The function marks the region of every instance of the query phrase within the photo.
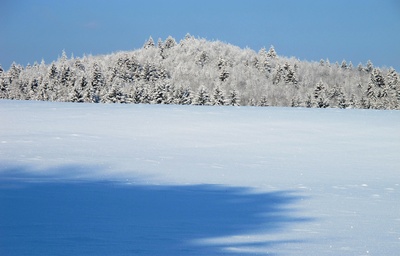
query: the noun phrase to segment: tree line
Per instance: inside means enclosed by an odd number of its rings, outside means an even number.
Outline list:
[[[141,49],[98,56],[68,57],[64,50],[58,59],[49,64],[42,62],[24,67],[14,62],[7,71],[0,66],[0,98],[6,99],[75,102],[110,103],[208,105],[289,106],[293,107],[387,109],[400,109],[400,91],[399,74],[392,68],[377,68],[369,61],[364,65],[360,63],[356,67],[344,60],[340,63],[330,63],[329,59],[317,62],[301,61],[293,57],[289,58],[277,54],[273,45],[269,49],[263,48],[257,52],[247,48],[243,49],[226,43],[196,38],[188,34],[179,43],[172,37],[155,42],[150,36]]]

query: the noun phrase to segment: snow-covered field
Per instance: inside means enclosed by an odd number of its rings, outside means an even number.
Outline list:
[[[117,105],[58,103],[0,100],[0,255],[228,255],[232,254],[317,255],[398,255],[400,250],[400,111],[241,107],[209,107],[158,105]]]

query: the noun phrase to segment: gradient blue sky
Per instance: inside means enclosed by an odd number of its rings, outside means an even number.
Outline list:
[[[400,72],[400,0],[258,0],[204,0],[200,1],[182,0],[154,0],[150,1],[106,0],[0,0],[0,64],[7,70],[13,61],[23,65],[44,59],[46,63],[56,60],[64,48],[68,56],[72,54],[78,57],[84,54],[105,54],[123,50],[131,50],[140,48],[148,37],[152,36],[156,42],[158,38],[165,39],[169,34],[179,41],[186,33],[211,40],[219,40],[243,47],[247,46],[257,51],[264,46],[268,49],[272,44],[280,55],[297,57],[302,60],[318,60],[329,58],[330,62],[352,61],[354,66],[371,60],[375,66],[391,66]]]

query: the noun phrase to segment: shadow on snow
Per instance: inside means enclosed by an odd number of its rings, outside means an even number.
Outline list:
[[[0,171],[0,255],[8,256],[19,255],[229,255],[230,251],[222,250],[227,247],[271,247],[279,243],[302,242],[300,241],[277,241],[253,242],[236,244],[212,243],[198,243],[194,242],[202,239],[238,235],[257,231],[271,233],[278,232],[292,223],[306,221],[311,219],[292,217],[289,207],[299,199],[293,193],[286,191],[263,193],[249,193],[248,189],[210,185],[170,186],[155,186],[129,185],[112,182],[100,182],[64,181],[49,179],[45,182],[31,182],[47,180],[16,170]]]

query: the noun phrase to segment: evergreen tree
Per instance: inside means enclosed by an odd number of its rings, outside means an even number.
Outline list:
[[[362,72],[364,69],[363,65],[361,64],[363,63],[359,63],[357,67],[357,70],[360,72]]]
[[[159,78],[158,73],[158,71],[154,65],[149,62],[147,62],[143,67],[141,71],[141,79],[142,79],[148,82],[154,82]]]
[[[224,68],[220,71],[219,80],[222,82],[226,81],[229,77],[230,73]]]
[[[159,81],[154,88],[153,94],[152,97],[152,102],[155,104],[169,104],[173,102],[173,89],[170,84],[164,81]]]
[[[273,46],[271,44],[271,46],[267,54],[268,57],[273,59],[277,58],[277,54]]]
[[[357,108],[358,106],[357,107],[357,102],[356,98],[354,94],[352,94],[350,99],[349,102],[348,106],[351,108]]]
[[[386,76],[386,80],[388,85],[391,89],[396,90],[397,87],[400,86],[399,81],[399,76],[397,72],[392,68],[390,68]]]
[[[200,55],[198,57],[196,63],[202,67],[203,68],[209,60],[209,58],[208,54],[204,51],[202,51]]]
[[[373,71],[374,67],[372,62],[369,60],[368,59],[367,64],[365,70],[366,71],[369,73]]]
[[[22,66],[18,65],[14,62],[13,62],[9,71],[8,72],[8,77],[10,80],[10,84],[14,81],[18,80],[23,70]]]
[[[261,96],[263,97],[261,98],[259,106],[264,107],[265,107],[269,106],[267,96],[263,95],[265,96]]]
[[[48,74],[48,77],[51,79],[57,79],[58,75],[58,70],[54,62],[53,62],[50,67]]]
[[[299,97],[297,96],[295,97],[293,97],[291,101],[291,107],[299,107],[301,106],[301,102]]]
[[[164,44],[164,48],[167,49],[169,49],[175,46],[176,46],[176,42],[174,38],[170,36],[169,35]]]
[[[285,64],[283,68],[284,76],[284,80],[286,84],[290,84],[297,85],[298,81],[296,75],[294,71],[287,62]]]
[[[155,46],[153,38],[150,36],[148,40],[144,43],[143,48],[145,49],[154,48]]]
[[[208,92],[208,90],[203,86],[201,86],[198,91],[193,103],[195,105],[209,105],[210,103],[210,98]]]
[[[234,106],[240,106],[240,99],[236,90],[234,89],[230,91],[228,95],[227,101],[227,105]]]
[[[279,84],[281,82],[283,75],[284,77],[284,71],[278,63],[278,66],[275,72],[275,73],[272,78],[272,83],[275,85]]]
[[[376,100],[376,96],[374,88],[374,84],[371,82],[369,82],[368,85],[367,90],[366,88],[365,94],[367,97],[367,98],[375,101]]]
[[[126,103],[125,98],[125,96],[120,85],[116,83],[112,85],[106,97],[105,98],[105,102],[108,103]]]
[[[374,68],[372,72],[370,78],[371,82],[377,87],[379,88],[383,88],[385,85],[384,76],[383,78],[382,72],[378,69]]]
[[[323,82],[321,81],[319,81],[316,85],[315,89],[314,90],[314,106],[318,107],[319,108],[325,108],[329,107],[329,101],[328,101],[326,88]]]
[[[348,107],[348,106],[345,95],[343,93],[339,95],[338,102],[338,107],[342,109],[344,109]]]
[[[174,91],[173,103],[175,104],[182,105],[188,105],[192,104],[192,97],[190,88],[181,86]]]
[[[101,97],[100,93],[102,88],[104,87],[105,83],[104,75],[103,74],[98,63],[96,62],[94,62],[92,70],[91,92],[91,99],[93,103],[99,103],[101,99]]]
[[[312,98],[310,94],[308,94],[306,98],[305,103],[304,103],[306,108],[312,108],[313,104],[313,102]]]
[[[219,86],[216,86],[213,91],[213,93],[211,103],[213,105],[225,105],[225,98],[223,93]]]
[[[71,103],[72,102],[81,103],[85,102],[85,96],[84,92],[86,91],[82,91],[78,86],[75,86],[72,91],[70,98]]]
[[[348,67],[347,63],[344,59],[341,64],[341,68],[343,69],[347,69]]]
[[[9,86],[10,86],[9,82],[9,78],[7,76],[6,72],[3,72],[5,71],[1,69],[0,75],[0,98],[7,99],[9,98]],[[1,65],[0,67],[1,68]]]

